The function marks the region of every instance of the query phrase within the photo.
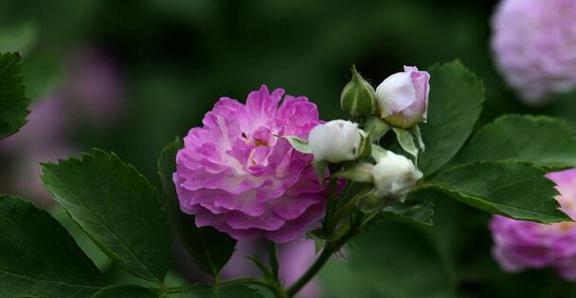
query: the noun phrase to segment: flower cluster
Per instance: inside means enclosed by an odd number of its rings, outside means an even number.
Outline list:
[[[357,123],[343,120],[334,120],[313,128],[308,141],[315,160],[336,164],[358,160],[365,152],[371,152],[375,164],[364,163],[357,168],[359,172],[351,174],[360,177],[370,177],[369,181],[374,183],[374,195],[384,198],[391,198],[402,199],[415,185],[422,175],[413,162],[406,157],[370,144],[369,139],[374,137],[362,130]],[[388,77],[375,89],[358,74],[354,68],[352,81],[345,86],[341,98],[341,104],[344,110],[353,116],[376,117],[384,120],[383,124],[387,129],[391,126],[397,129],[412,129],[420,123],[426,122],[429,93],[429,85],[430,75],[426,72],[420,71],[415,67],[404,67],[404,71],[396,73]],[[376,106],[371,109],[365,107],[372,104]],[[378,136],[383,133],[375,132]]]
[[[316,106],[306,98],[289,96],[281,88],[270,92],[265,85],[249,94],[245,105],[229,98],[221,98],[210,112],[205,115],[202,127],[193,128],[184,139],[185,146],[177,153],[177,169],[173,177],[182,211],[194,215],[196,226],[211,226],[237,239],[266,238],[280,244],[296,240],[319,225],[325,214],[328,198],[327,184],[324,175],[331,173],[336,177],[343,171],[348,171],[350,180],[368,176],[374,188],[369,194],[387,200],[402,200],[422,176],[411,159],[383,149],[370,141],[377,141],[391,126],[399,130],[412,129],[425,120],[428,101],[429,75],[413,67],[405,67],[405,71],[390,76],[376,90],[355,71],[351,82],[344,88],[341,98],[342,108],[353,117],[378,119],[381,127],[377,138],[364,131],[367,121],[354,122],[337,120],[321,123]],[[299,146],[293,144],[297,139]]]
[[[566,280],[576,281],[576,224],[569,222],[559,223],[548,225],[511,219],[500,216],[495,216],[490,225],[495,244],[493,252],[495,258],[504,270],[511,272],[517,272],[525,269],[551,267],[556,268],[561,276]],[[572,219],[576,219],[576,169],[566,170],[567,171],[549,173],[547,177],[555,182],[560,193],[557,199],[561,206],[562,211],[569,215]]]
[[[552,94],[567,91],[576,87],[576,2],[572,0],[503,0],[493,18],[493,29],[492,46],[497,65],[510,85],[518,91],[523,99],[528,103],[540,103],[549,99]]]

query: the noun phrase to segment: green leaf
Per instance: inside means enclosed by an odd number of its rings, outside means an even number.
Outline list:
[[[565,122],[553,118],[541,116],[531,116],[510,115],[499,118],[478,131],[464,148],[457,159],[461,163],[485,160],[513,160],[533,162],[544,166],[557,167],[576,166],[576,139],[574,133]]]
[[[64,298],[83,298],[90,297],[102,284],[103,277],[92,262],[80,249],[62,226],[47,213],[36,208],[29,203],[10,196],[0,196],[0,226],[3,230],[0,234],[0,297],[25,297],[42,296]]]
[[[410,132],[406,130],[397,128],[393,129],[396,135],[397,139],[398,142],[403,150],[411,155],[411,156],[416,157],[418,156],[418,151],[419,151],[414,141],[414,138]]]
[[[132,273],[147,280],[159,282],[163,280],[167,270],[170,252],[168,231],[163,212],[156,192],[147,180],[133,167],[125,163],[114,154],[109,154],[100,150],[94,150],[89,154],[84,154],[81,159],[69,159],[56,164],[44,164],[42,180],[46,188],[80,226],[109,257],[117,261]]]
[[[365,130],[371,142],[376,143],[391,129],[391,126],[382,119],[378,117],[369,117],[366,122],[365,126]]]
[[[488,212],[502,215],[521,220],[527,220],[545,223],[551,223],[571,220],[570,218],[559,210],[559,205],[555,198],[557,194],[553,182],[545,177],[546,171],[530,163],[507,161],[509,162],[481,162],[456,167],[440,173],[435,178],[428,182],[430,186],[437,188],[463,203]]]
[[[194,217],[183,213],[179,207],[179,202],[176,194],[175,187],[172,177],[177,168],[175,163],[177,151],[184,146],[181,140],[177,138],[163,149],[160,156],[158,164],[158,169],[164,190],[164,204],[171,220],[171,225],[175,228],[188,252],[196,264],[205,272],[213,276],[217,276],[221,270],[228,261],[233,253],[236,241],[225,234],[210,227],[197,228],[195,224]]]
[[[282,138],[285,138],[292,146],[296,151],[306,154],[311,154],[312,152],[309,146],[308,140],[304,140],[299,138],[295,136],[285,136]]]
[[[180,293],[174,294],[169,295],[169,298],[263,298],[263,296],[257,291],[251,288],[244,286],[236,286],[216,287],[210,286],[200,285],[191,287]]]
[[[68,232],[78,245],[93,262],[101,272],[107,272],[113,264],[113,262],[92,240],[79,226],[61,206],[53,206],[50,211],[51,216],[59,222]]]
[[[26,122],[26,117],[29,113],[28,108],[31,100],[25,97],[25,88],[23,84],[21,57],[18,53],[7,53],[5,54],[0,54],[0,139],[4,138],[18,131]]]
[[[431,83],[428,116],[428,123],[421,125],[422,135],[426,149],[420,156],[419,165],[426,175],[431,175],[453,158],[471,134],[475,124],[481,113],[484,100],[484,88],[482,82],[469,70],[458,61],[453,62],[433,67],[430,72],[431,76]]]
[[[92,298],[159,298],[160,296],[152,290],[140,287],[134,286],[121,286],[117,287],[111,287],[103,289],[96,293]]]

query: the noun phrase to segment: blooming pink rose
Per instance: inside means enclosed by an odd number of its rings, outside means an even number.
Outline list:
[[[511,219],[500,216],[495,216],[490,225],[495,244],[493,251],[494,256],[503,269],[511,272],[515,272],[530,268],[555,267],[564,279],[576,281],[576,224],[572,222],[559,223],[547,225]],[[560,193],[557,198],[563,211],[576,220],[576,169],[559,172],[553,172],[546,176],[555,182]]]
[[[492,47],[497,66],[509,84],[520,93],[522,99],[528,103],[540,103],[549,100],[551,94],[568,91],[576,87],[576,1],[572,0],[503,0],[499,6],[492,21],[493,32],[492,41]]]
[[[174,178],[182,212],[194,215],[197,227],[211,226],[237,239],[264,237],[279,243],[288,242],[300,237],[320,221],[325,211],[325,189],[318,181],[311,164],[313,156],[296,151],[283,136],[297,136],[306,140],[311,129],[320,123],[316,106],[305,97],[284,96],[284,89],[277,89],[271,92],[264,86],[250,93],[245,105],[229,98],[221,98],[203,120],[203,127],[193,128],[184,139],[185,145],[177,154],[177,169]]]
[[[392,75],[385,79],[376,89],[377,106],[381,117],[386,119],[391,125],[403,128],[409,128],[426,121],[429,95],[429,84],[430,76],[427,72],[418,70],[417,67],[411,67],[405,66],[404,71]]]

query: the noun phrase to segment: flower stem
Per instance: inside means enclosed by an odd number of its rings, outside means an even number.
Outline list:
[[[277,247],[276,243],[272,242],[273,241],[268,241],[267,245],[268,251],[268,255],[270,268],[272,272],[272,277],[274,281],[274,282],[278,283],[279,281],[279,271],[278,254]]]
[[[332,243],[327,243],[326,246],[318,258],[305,273],[302,277],[295,282],[288,290],[288,297],[293,297],[319,272],[331,257],[335,253],[339,251],[341,247],[351,239],[358,232],[358,228],[352,227],[343,235],[337,240]]]
[[[368,193],[369,193],[369,190],[362,190],[345,203],[345,205],[335,212],[335,214],[331,223],[334,225],[337,225],[341,223],[345,218],[349,216],[355,211],[357,207],[356,206],[359,200]],[[333,226],[332,229],[334,228]]]

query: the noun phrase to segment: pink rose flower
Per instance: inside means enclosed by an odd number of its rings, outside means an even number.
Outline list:
[[[568,91],[576,87],[576,1],[572,0],[503,0],[497,10],[492,21],[493,32],[492,41],[492,47],[497,66],[511,87],[517,90],[525,102],[535,104],[544,102],[550,99],[549,95]]]
[[[504,270],[511,272],[516,272],[531,268],[540,268],[551,267],[556,268],[563,278],[572,281],[576,281],[576,224],[572,222],[558,223],[548,225],[510,219],[500,216],[495,216],[492,220],[490,226],[495,244],[493,255]],[[576,220],[576,169],[549,173],[547,177],[555,182],[560,193],[557,198],[563,211]]]
[[[237,239],[263,237],[279,243],[289,242],[302,236],[321,220],[325,210],[325,189],[318,181],[311,164],[313,156],[296,151],[282,136],[297,136],[306,140],[311,129],[320,123],[316,106],[305,97],[284,96],[284,89],[277,89],[271,92],[264,86],[250,93],[245,105],[229,98],[221,98],[203,120],[203,127],[193,128],[184,139],[185,147],[177,153],[177,169],[174,178],[182,212],[194,215],[197,227],[211,226]]]
[[[427,72],[418,70],[417,67],[412,67],[404,66],[404,72],[399,72],[392,75],[385,79],[376,89],[377,106],[381,117],[386,119],[387,122],[394,126],[402,128],[410,128],[422,122],[426,122],[430,86],[429,85],[430,76]]]

